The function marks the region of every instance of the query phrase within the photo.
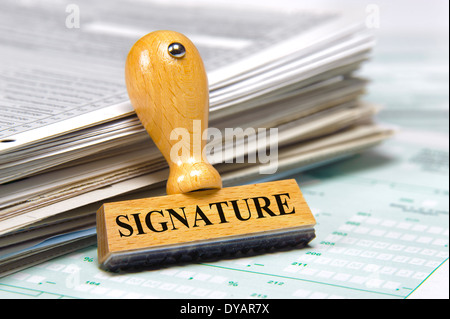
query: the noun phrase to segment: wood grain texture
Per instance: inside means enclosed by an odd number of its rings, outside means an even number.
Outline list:
[[[219,239],[237,235],[256,234],[278,230],[288,231],[297,228],[314,228],[315,220],[295,180],[284,180],[272,182],[234,187],[217,190],[200,191],[187,194],[179,194],[104,204],[97,213],[98,223],[102,226],[98,238],[98,247],[99,263],[104,262],[110,254],[135,250],[156,248],[185,243]]]
[[[208,124],[209,99],[207,78],[203,63],[197,50],[190,40],[181,34],[170,31],[157,31],[142,37],[130,50],[126,63],[126,83],[131,102],[140,120],[169,164],[170,174],[167,183],[167,196],[141,199],[104,204],[97,212],[98,250],[99,263],[108,268],[126,267],[135,264],[149,264],[183,255],[189,257],[207,255],[215,251],[232,252],[237,250],[260,249],[280,245],[305,244],[314,238],[314,218],[295,180],[287,180],[221,189],[222,183],[218,173],[202,155],[206,142],[201,137]],[[189,155],[174,160],[171,152],[179,140],[171,137],[171,133],[178,128],[184,129],[188,136],[188,141],[181,139]],[[168,49],[174,43],[179,43],[186,49],[183,56],[173,56]]]
[[[193,121],[198,120],[201,125],[200,129],[202,133],[208,126],[209,96],[207,76],[200,54],[192,42],[182,34],[171,31],[155,31],[143,37],[135,43],[128,55],[125,70],[126,85],[131,102],[141,122],[169,164],[170,172],[167,184],[167,194],[179,194],[204,189],[218,189],[222,187],[220,175],[202,156],[202,151],[206,143],[203,139],[193,140]],[[171,132],[177,128],[187,129],[191,136],[189,144],[185,145],[190,152],[184,160],[175,162],[171,158],[170,154],[172,147],[179,141],[170,139]],[[185,47],[186,55],[181,58],[175,58],[168,53],[168,46],[173,43],[180,43]]]

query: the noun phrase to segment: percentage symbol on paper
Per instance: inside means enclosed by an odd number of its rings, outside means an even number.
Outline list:
[[[238,282],[233,281],[229,281],[228,284],[230,286],[234,286],[234,287],[238,286]]]
[[[86,257],[85,256],[84,261],[89,262],[93,262],[93,258],[91,257]]]

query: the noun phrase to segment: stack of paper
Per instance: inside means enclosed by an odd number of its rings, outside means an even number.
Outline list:
[[[137,119],[129,102],[124,83],[124,62],[128,51],[136,40],[153,30],[170,29],[185,33],[198,47],[207,68],[210,88],[210,131],[220,132],[222,138],[211,139],[209,146],[213,151],[209,157],[221,174],[225,187],[258,180],[280,178],[282,174],[305,169],[352,155],[376,144],[391,135],[391,130],[373,124],[371,118],[378,109],[359,100],[368,83],[354,75],[362,63],[368,59],[374,40],[364,24],[340,13],[301,11],[251,11],[242,8],[153,3],[95,2],[32,4],[6,1],[0,14],[0,89],[0,243],[0,274],[95,242],[95,212],[103,202],[132,197],[146,197],[164,194],[164,183],[168,175],[167,164]],[[255,154],[259,155],[256,164],[249,160]]]

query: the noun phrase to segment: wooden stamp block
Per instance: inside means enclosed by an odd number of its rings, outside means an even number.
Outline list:
[[[169,164],[170,172],[167,184],[167,196],[104,204],[97,212],[98,255],[101,266],[111,270],[145,266],[156,266],[172,262],[232,256],[240,253],[266,251],[275,248],[301,246],[313,239],[315,221],[295,180],[280,181],[222,189],[222,182],[219,174],[204,156],[205,140],[193,138],[201,135],[208,125],[209,97],[207,78],[203,63],[197,50],[190,40],[181,34],[170,31],[157,31],[144,36],[131,49],[127,59],[125,71],[128,93],[132,104],[141,122]],[[178,140],[180,133],[187,132],[187,140]]]
[[[305,244],[314,238],[314,229],[315,221],[307,205],[295,180],[285,180],[258,184],[233,187],[217,190],[210,190],[104,204],[97,214],[97,223],[102,226],[98,231],[98,241],[99,263],[109,269],[133,267],[140,265],[149,266],[180,260],[184,260],[213,257],[214,253],[225,256],[248,250],[269,250],[275,247],[299,246]]]

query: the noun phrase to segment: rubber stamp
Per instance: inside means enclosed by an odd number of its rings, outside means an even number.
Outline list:
[[[98,258],[101,267],[111,270],[145,267],[156,267],[170,263],[213,259],[261,253],[283,248],[295,248],[304,246],[315,237],[315,220],[295,180],[286,180],[224,188],[219,174],[209,162],[203,152],[206,141],[200,138],[208,126],[209,96],[207,76],[199,52],[191,41],[182,34],[171,31],[155,31],[143,37],[134,44],[127,57],[125,75],[130,100],[141,122],[168,163],[170,171],[166,185],[167,195],[163,196],[103,204],[97,213]],[[180,140],[181,132],[187,132],[188,136]]]

